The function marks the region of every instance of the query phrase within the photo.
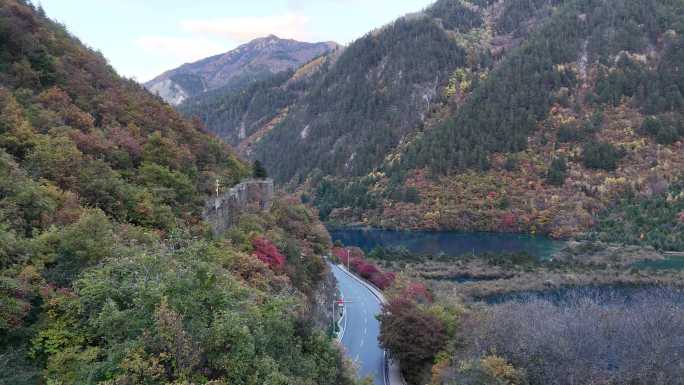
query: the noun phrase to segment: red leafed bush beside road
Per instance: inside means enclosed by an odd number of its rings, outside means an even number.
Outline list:
[[[345,248],[337,247],[333,249],[333,254],[346,266],[350,266],[351,270],[357,273],[358,275],[367,280],[380,289],[384,290],[391,286],[395,279],[395,274],[390,272],[386,273],[382,271],[374,264],[365,260],[363,251],[358,248]]]

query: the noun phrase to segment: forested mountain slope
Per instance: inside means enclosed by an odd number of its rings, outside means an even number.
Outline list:
[[[401,19],[367,35],[348,46],[336,60],[320,70],[315,83],[306,90],[306,95],[289,110],[283,121],[262,140],[256,148],[255,157],[264,161],[277,179],[287,182],[293,178],[303,179],[316,168],[325,174],[340,175],[364,175],[380,164],[388,152],[399,144],[400,140],[423,122],[430,107],[440,100],[439,89],[446,83],[452,71],[466,63],[466,51],[450,36],[450,32],[434,16],[419,15]],[[467,33],[474,25],[482,23],[481,17],[460,2],[453,11],[464,19],[463,33]],[[277,148],[288,148],[294,151],[277,151]],[[448,27],[458,28],[454,25],[447,23]]]
[[[640,2],[586,2],[553,0],[484,2],[442,0],[421,13],[405,17],[354,42],[329,68],[323,69],[319,81],[308,89],[306,97],[292,108],[282,123],[265,138],[257,153],[281,180],[288,181],[294,176],[317,168],[327,175],[362,175],[379,166],[388,152],[424,126],[429,113],[451,103],[446,121],[405,150],[404,169],[426,167],[441,173],[469,168],[486,168],[492,152],[516,152],[526,148],[528,137],[538,123],[545,120],[562,90],[569,97],[583,89],[578,107],[616,101],[615,89],[607,89],[609,70],[616,64],[624,65],[629,59],[618,61],[618,54],[676,53],[678,43],[679,3],[666,1]],[[652,88],[640,96],[649,106],[645,113],[676,109],[679,105],[675,95],[674,105],[657,107],[657,98],[668,98],[667,91],[658,86],[673,79],[643,79]],[[272,150],[279,145],[303,150],[283,153]],[[282,159],[278,156],[307,158]]]
[[[119,77],[100,55],[86,48],[59,25],[24,0],[0,0],[0,383],[17,385],[126,384],[352,384],[339,351],[317,326],[315,294],[326,279],[326,266],[321,256],[331,244],[326,232],[308,210],[288,200],[277,200],[269,212],[245,215],[226,237],[212,239],[199,214],[216,180],[229,187],[250,172],[219,139],[203,133],[135,82]]]
[[[319,68],[295,98],[285,97],[268,117],[269,128],[251,142],[251,155],[261,160],[279,181],[303,186],[325,219],[344,223],[359,222],[390,227],[530,232],[574,237],[595,225],[599,213],[612,208],[625,194],[643,199],[667,194],[668,186],[681,178],[684,161],[682,150],[684,77],[680,68],[684,28],[684,3],[673,0],[521,0],[479,1],[441,0],[422,12],[408,16],[364,36]],[[655,238],[670,236],[670,230],[649,241],[658,247],[667,243]]]
[[[314,84],[321,68],[339,54],[337,52],[317,58],[297,69],[281,72],[242,88],[222,88],[199,95],[188,100],[177,107],[180,112],[190,118],[199,118],[207,129],[231,144],[245,150],[257,139],[262,136],[286,114],[289,107],[294,104],[305,95],[307,90]]]
[[[400,19],[357,40],[347,48],[313,62],[293,74],[285,72],[238,92],[205,95],[200,109],[187,105],[180,109],[188,116],[196,116],[248,156],[261,160],[278,181],[297,188],[320,209],[322,219],[343,223],[361,223],[388,227],[532,232],[564,237],[581,235],[598,223],[599,217],[634,218],[614,211],[622,198],[673,202],[667,187],[681,180],[684,161],[682,153],[684,82],[680,65],[683,48],[684,4],[677,0],[500,0],[441,0],[425,10]],[[628,236],[603,233],[603,240],[644,239],[654,246],[684,248],[680,241],[665,240],[682,226],[677,218],[664,219],[666,231],[643,229]],[[636,223],[625,228],[641,228]]]
[[[315,58],[337,49],[337,44],[331,42],[309,43],[279,38],[273,35],[267,37],[256,39],[229,52],[204,59],[197,62],[185,64],[178,68],[169,71],[144,84],[150,91],[159,95],[171,104],[177,105],[191,98],[208,91],[220,89],[224,92],[240,90],[257,81],[264,79],[281,72],[295,69]]]
[[[545,20],[518,21],[520,25],[538,24],[521,43],[490,70],[462,69],[453,84],[469,92],[463,103],[450,103],[446,118],[427,131],[407,138],[405,145],[388,158],[384,170],[395,181],[400,180],[422,192],[422,203],[408,207],[385,205],[383,218],[393,217],[387,211],[410,216],[418,226],[542,232],[571,237],[594,225],[597,213],[611,207],[623,197],[634,195],[639,199],[667,194],[667,186],[681,179],[684,162],[681,139],[684,135],[682,119],[684,78],[679,64],[683,50],[684,3],[672,1],[566,1],[557,3]],[[663,237],[670,237],[678,231],[675,226],[650,239],[644,234],[635,235],[658,247],[684,247],[680,242],[664,242]],[[506,2],[501,18],[514,11],[516,2]],[[542,9],[550,2],[539,1],[535,8]],[[472,72],[472,82],[463,76]],[[667,200],[676,205],[676,196]],[[676,223],[676,212],[669,222]],[[406,223],[407,218],[394,219]],[[425,170],[431,177],[425,180]]]

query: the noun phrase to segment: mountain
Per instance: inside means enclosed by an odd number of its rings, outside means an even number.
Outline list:
[[[332,246],[329,236],[314,214],[298,202],[281,196],[273,201],[269,210],[244,211],[227,234],[214,236],[201,214],[217,186],[224,191],[251,174],[248,166],[236,158],[230,147],[183,118],[168,105],[133,81],[118,76],[101,55],[84,46],[63,26],[50,20],[41,9],[24,0],[0,0],[0,385],[77,384],[89,385],[120,384],[356,384],[339,348],[325,331],[333,321],[329,310],[336,291],[324,257]]]
[[[234,146],[245,155],[249,155],[252,150],[252,146],[272,128],[279,123],[286,114],[289,106],[296,104],[298,100],[306,95],[309,88],[314,85],[317,80],[316,76],[322,68],[330,64],[339,54],[339,50],[327,55],[319,57],[295,70],[290,70],[281,72],[242,88],[234,89],[222,88],[204,93],[185,101],[176,108],[188,118],[199,117],[207,130],[216,134],[225,141]]]
[[[681,178],[684,88],[680,66],[684,28],[684,7],[679,0],[589,0],[441,0],[426,9],[371,32],[340,51],[321,60],[302,82],[287,73],[257,83],[244,94],[226,93],[207,103],[212,108],[182,107],[184,113],[198,116],[208,127],[263,163],[277,180],[299,190],[319,208],[323,219],[341,223],[361,223],[385,227],[533,232],[562,237],[579,236],[599,222],[602,215],[624,218],[629,216],[608,213],[625,193],[648,199],[663,194]],[[665,221],[671,229],[678,220],[673,217]]]
[[[297,68],[309,61],[338,48],[337,44],[332,42],[308,43],[282,39],[270,34],[268,37],[256,39],[229,52],[204,59],[194,63],[190,63],[169,71],[146,83],[145,87],[153,93],[157,94],[172,105],[177,105],[188,99],[208,91],[219,89],[236,90],[280,72]]]

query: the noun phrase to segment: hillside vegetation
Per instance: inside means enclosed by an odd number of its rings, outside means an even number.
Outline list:
[[[238,92],[206,95],[200,106],[182,106],[184,114],[198,117],[252,158],[261,160],[277,180],[297,190],[320,209],[322,219],[343,224],[356,223],[395,228],[512,231],[547,234],[557,237],[576,237],[596,225],[598,213],[612,209],[622,194],[632,190],[639,200],[663,195],[669,184],[681,181],[683,125],[684,81],[679,65],[683,50],[684,7],[680,1],[584,0],[527,0],[481,1],[441,0],[426,9],[371,32],[339,51],[306,65],[294,73],[283,73]],[[223,121],[232,131],[218,129]]]
[[[100,55],[84,47],[62,27],[48,19],[41,10],[22,0],[0,0],[0,383],[17,385],[126,384],[353,384],[342,354],[323,330],[327,324],[317,296],[329,273],[321,256],[331,245],[326,232],[307,209],[281,197],[270,211],[245,215],[227,237],[212,238],[199,213],[216,180],[228,188],[251,171],[223,143],[198,129],[136,83],[119,77]]]
[[[321,77],[321,85],[307,91],[317,96],[307,103],[305,97],[288,110],[287,117],[257,144],[255,153],[281,181],[302,184],[325,220],[340,223],[358,223],[395,228],[536,232],[557,237],[574,237],[595,226],[599,213],[613,208],[621,196],[631,191],[639,201],[666,195],[667,186],[682,179],[684,122],[682,117],[684,78],[678,65],[681,61],[684,5],[676,1],[507,1],[497,2],[440,1],[422,13],[406,17],[353,43]],[[281,144],[294,151],[275,151]],[[666,204],[676,204],[680,198],[666,200]],[[382,47],[401,47],[396,52]],[[357,76],[358,82],[345,82]],[[340,105],[348,95],[350,102]]]

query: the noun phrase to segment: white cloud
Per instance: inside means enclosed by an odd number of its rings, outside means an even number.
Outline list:
[[[309,28],[309,18],[303,15],[292,12],[290,12],[280,15],[257,17],[234,17],[183,21],[181,25],[184,30],[192,33],[210,35],[228,39],[232,41],[243,42],[266,36],[270,34],[274,34],[282,38],[290,38],[304,40],[309,39],[311,35]]]
[[[226,51],[227,47],[204,38],[182,38],[150,35],[140,37],[135,41],[136,45],[150,51],[153,51],[159,54],[170,56],[180,60],[189,61],[199,60],[208,56]]]

